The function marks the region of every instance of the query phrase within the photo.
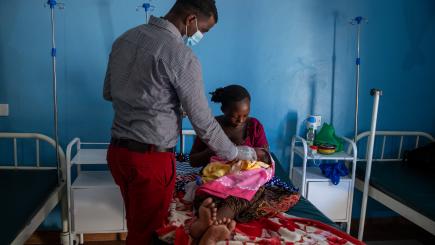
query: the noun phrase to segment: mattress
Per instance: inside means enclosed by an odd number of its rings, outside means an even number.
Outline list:
[[[0,244],[10,244],[43,205],[50,195],[56,188],[58,184],[57,170],[0,170],[0,194],[1,198],[0,205]]]
[[[435,221],[435,171],[419,167],[413,167],[403,162],[373,162],[371,172],[370,181],[370,185],[398,201],[406,205],[427,217]],[[356,172],[359,179],[364,179],[365,174],[366,162],[358,163]]]

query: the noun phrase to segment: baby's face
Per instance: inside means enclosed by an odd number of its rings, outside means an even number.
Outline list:
[[[269,156],[269,155],[266,150],[259,148],[255,148],[257,156],[257,160],[262,162],[270,164],[271,162]]]

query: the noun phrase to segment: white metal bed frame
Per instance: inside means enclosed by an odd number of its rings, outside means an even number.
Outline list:
[[[190,129],[188,130],[185,129],[183,130],[182,131],[180,144],[181,148],[180,146],[181,150],[180,153],[185,153],[185,141],[186,137],[192,136],[196,136],[196,135],[195,131]]]
[[[420,139],[421,137],[433,142],[435,141],[434,137],[427,133],[414,131],[376,131],[375,136],[382,136],[382,146],[380,158],[373,158],[373,161],[380,162],[393,162],[402,160],[403,147],[404,137],[415,137],[415,148],[419,147]],[[435,235],[435,220],[432,220],[408,206],[400,202],[383,192],[370,185],[368,189],[368,195],[374,199],[427,231]],[[398,151],[396,157],[384,158],[386,139],[388,137],[400,137],[400,142]],[[356,177],[355,183],[355,187],[361,191],[364,191],[364,181]],[[367,131],[358,135],[356,139],[356,143],[364,138],[369,137],[371,132]],[[367,161],[368,157],[368,150],[364,159],[358,159],[358,161]],[[364,225],[365,216],[360,218],[363,219],[362,225]],[[372,166],[367,166],[368,168]]]
[[[12,139],[13,143],[13,157],[14,161],[13,166],[0,166],[0,169],[31,170],[50,170],[57,169],[57,167],[51,167],[41,166],[40,161],[40,141],[46,142],[54,148],[56,148],[56,144],[54,140],[46,135],[35,133],[16,133],[0,132],[0,139]],[[66,192],[66,186],[65,182],[66,176],[66,168],[65,155],[61,147],[58,145],[58,150],[60,158],[60,168],[61,173],[59,176],[59,185],[49,196],[42,207],[37,212],[15,238],[12,243],[17,245],[25,243],[58,203],[61,202],[62,206],[62,229],[61,240],[62,244],[68,244],[68,224],[66,204],[67,204],[65,196]],[[36,157],[36,166],[19,166],[18,159],[18,153],[17,140],[20,139],[35,139]]]

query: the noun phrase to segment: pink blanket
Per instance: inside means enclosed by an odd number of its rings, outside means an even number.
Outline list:
[[[259,188],[272,178],[274,174],[275,164],[272,160],[272,163],[270,167],[266,169],[262,168],[243,171],[240,171],[236,173],[228,174],[215,180],[202,184],[197,190],[196,192],[198,195],[206,193],[217,197],[225,199],[229,196],[232,196],[245,199],[249,201],[254,197]]]

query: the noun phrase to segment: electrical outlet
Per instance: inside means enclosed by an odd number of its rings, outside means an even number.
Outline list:
[[[9,116],[9,104],[0,104],[0,116]]]

